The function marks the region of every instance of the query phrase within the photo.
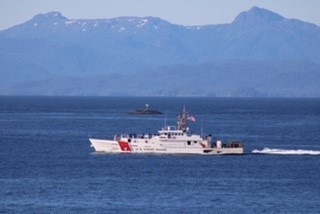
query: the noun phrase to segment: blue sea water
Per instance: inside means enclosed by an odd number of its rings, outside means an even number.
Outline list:
[[[74,97],[5,97],[0,97],[0,213],[320,213],[320,99],[190,98]],[[239,139],[245,143],[245,154],[240,156],[159,155],[139,155],[127,154],[115,155],[95,153],[89,144],[88,137],[110,138],[117,133],[154,133],[165,124],[175,125],[177,116],[184,105],[197,121],[189,126],[194,133],[212,134],[215,138],[224,140]],[[158,110],[162,111],[165,115],[128,115],[124,113],[144,107],[145,103]]]

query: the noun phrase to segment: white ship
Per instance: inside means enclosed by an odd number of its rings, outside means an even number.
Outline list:
[[[160,130],[155,134],[123,134],[119,136],[116,135],[113,140],[95,139],[90,138],[91,145],[95,150],[96,152],[115,153],[142,153],[177,154],[243,154],[244,150],[242,143],[236,142],[223,143],[219,140],[215,142],[212,142],[212,136],[202,136],[194,134],[190,134],[189,129],[187,125],[188,121],[195,121],[195,117],[188,115],[184,108],[182,113],[178,118],[177,126],[166,126]]]

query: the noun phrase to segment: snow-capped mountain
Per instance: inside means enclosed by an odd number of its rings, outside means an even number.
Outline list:
[[[68,19],[58,12],[53,12],[36,15],[29,21],[0,32],[0,61],[1,79],[0,94],[63,94],[120,95],[131,95],[228,96],[320,96],[320,27],[313,24],[286,18],[265,9],[254,7],[238,15],[232,23],[220,25],[192,26],[176,25],[155,17],[121,17],[109,19],[79,20]],[[126,83],[126,87],[116,90],[104,85],[116,84],[117,80]],[[194,87],[184,86],[176,82],[182,79]],[[166,83],[158,83],[162,77]],[[260,78],[264,74],[267,82]],[[290,80],[286,88],[286,78]],[[151,88],[144,86],[150,84]],[[279,80],[280,75],[284,80]]]

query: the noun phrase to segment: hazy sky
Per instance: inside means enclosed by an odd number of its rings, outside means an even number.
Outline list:
[[[294,18],[320,25],[320,0],[0,0],[0,30],[5,29],[24,22],[30,19],[36,14],[54,11],[58,11],[68,18],[72,19],[85,18],[83,19],[104,18],[110,18],[122,16],[152,16],[161,18],[175,24],[188,25],[198,25],[215,24],[230,23],[240,12],[248,10],[253,6],[256,6],[271,10],[287,18]]]

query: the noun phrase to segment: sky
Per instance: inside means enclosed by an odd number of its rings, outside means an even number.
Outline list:
[[[0,31],[29,20],[37,14],[55,11],[61,12],[64,16],[70,19],[85,19],[108,18],[113,18],[121,16],[137,16],[141,17],[150,16],[161,18],[175,24],[192,26],[197,25],[220,24],[231,23],[240,12],[249,10],[251,7],[256,6],[270,10],[279,14],[287,18],[293,18],[312,23],[320,26],[320,0],[0,0]]]

